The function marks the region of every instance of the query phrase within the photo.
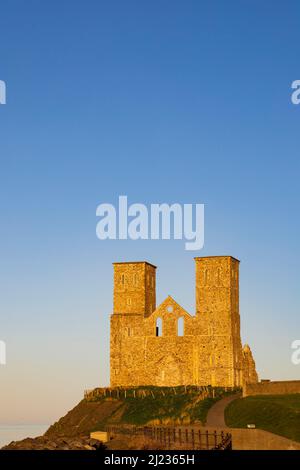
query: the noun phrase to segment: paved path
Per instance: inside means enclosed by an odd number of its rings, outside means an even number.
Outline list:
[[[206,424],[207,427],[220,427],[225,428],[227,427],[225,423],[224,415],[224,411],[228,404],[236,399],[241,397],[241,393],[236,393],[238,394],[231,395],[224,398],[218,401],[212,406],[208,412]]]

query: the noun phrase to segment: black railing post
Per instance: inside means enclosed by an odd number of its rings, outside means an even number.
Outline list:
[[[198,431],[199,443],[199,448],[201,451],[202,447],[201,430]]]

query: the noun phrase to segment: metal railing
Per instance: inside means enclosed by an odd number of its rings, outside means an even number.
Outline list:
[[[199,450],[231,450],[232,446],[232,438],[230,433],[211,431],[191,427],[147,426],[141,427],[135,426],[107,426],[105,430],[109,433],[109,437],[112,438],[125,435],[130,439],[139,437],[145,441],[145,444],[153,444],[157,445],[161,448],[170,450],[174,449]]]

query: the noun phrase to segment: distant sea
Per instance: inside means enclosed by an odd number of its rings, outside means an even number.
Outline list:
[[[49,427],[49,425],[0,425],[0,448],[8,444],[12,441],[16,441],[24,439],[27,437],[36,437],[44,434]]]

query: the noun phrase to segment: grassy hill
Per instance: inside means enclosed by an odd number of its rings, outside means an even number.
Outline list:
[[[249,424],[255,424],[256,427],[300,442],[300,394],[292,394],[288,395],[253,396],[239,399],[229,404],[225,411],[225,418],[226,424],[230,427],[245,428]]]
[[[133,397],[129,392],[128,396],[120,398],[105,396],[100,396],[92,400],[83,399],[79,404],[56,423],[50,427],[46,434],[48,436],[76,436],[88,433],[95,430],[101,430],[107,425],[111,424],[116,425],[122,424],[141,425],[151,424],[155,425],[164,424],[174,424],[205,423],[208,410],[214,403],[227,394],[231,394],[233,390],[227,391],[221,388],[216,388],[210,390],[212,396],[203,398],[196,389],[189,389],[186,393],[172,388],[167,388],[151,387],[151,393],[144,396]]]

